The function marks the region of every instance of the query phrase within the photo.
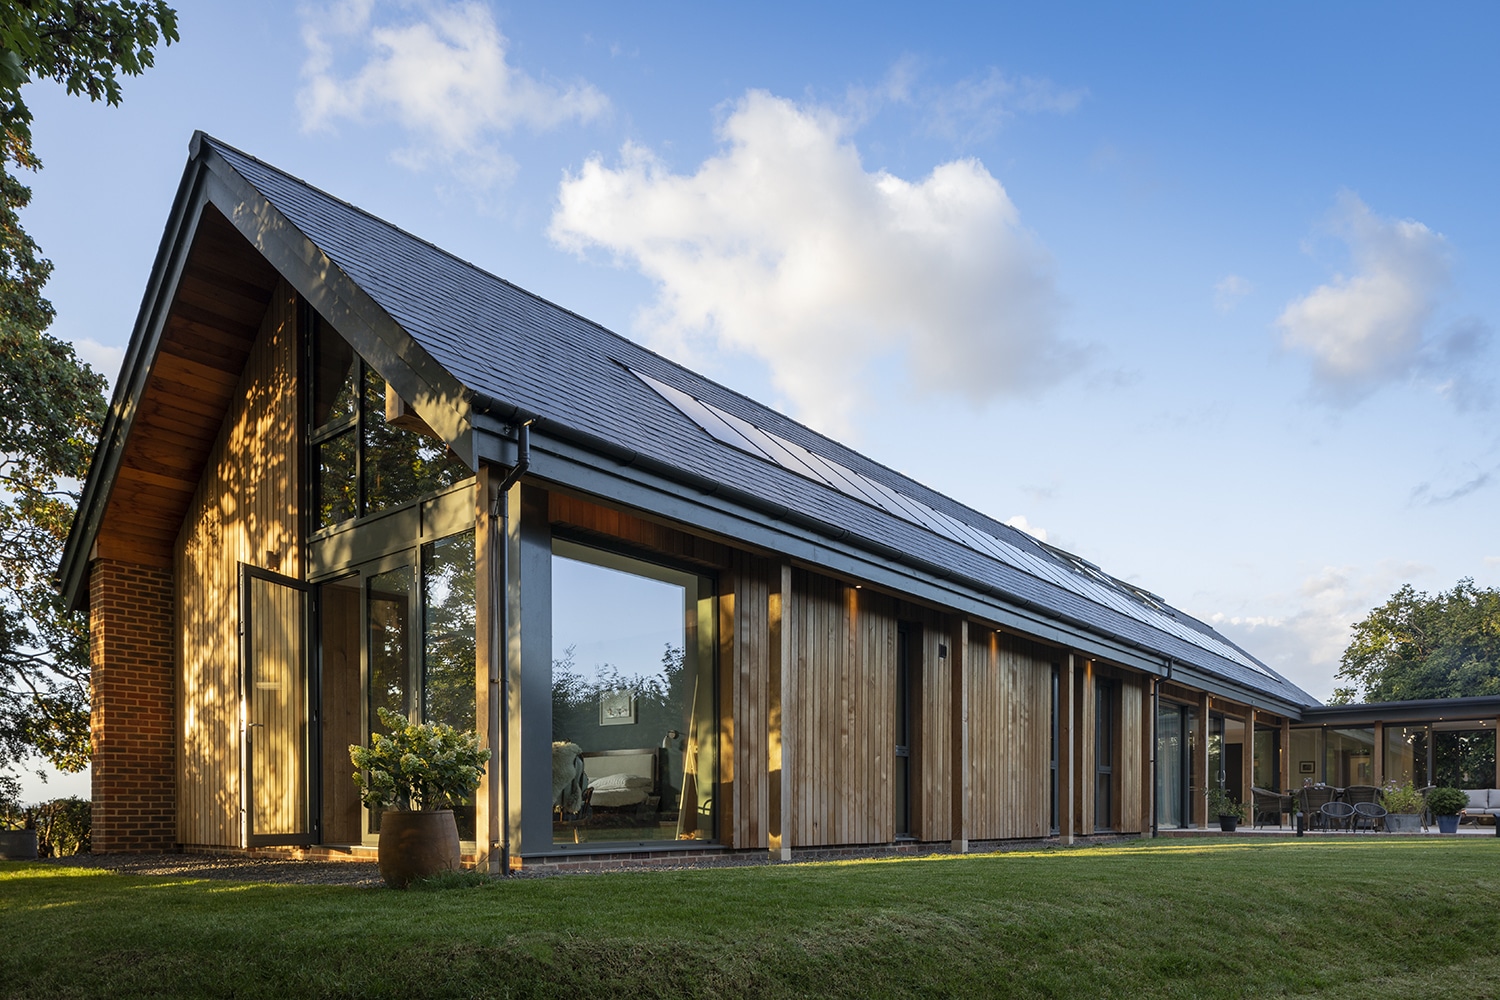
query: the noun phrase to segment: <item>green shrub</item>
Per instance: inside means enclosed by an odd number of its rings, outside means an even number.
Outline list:
[[[400,715],[381,707],[378,711],[381,722],[392,732],[372,734],[370,747],[349,746],[351,761],[358,770],[353,776],[365,805],[371,809],[445,809],[467,801],[479,784],[483,766],[489,759],[489,751],[481,749],[475,732],[461,732],[446,724],[413,724]]]
[[[1380,794],[1381,803],[1388,812],[1394,814],[1419,814],[1424,810],[1426,803],[1421,793],[1410,783],[1402,784],[1388,783]]]
[[[1456,815],[1468,806],[1468,797],[1465,792],[1457,788],[1445,786],[1433,789],[1427,796],[1427,804],[1434,815]]]
[[[1238,802],[1225,790],[1221,788],[1210,788],[1207,795],[1208,816],[1232,816],[1244,820],[1244,807]]]

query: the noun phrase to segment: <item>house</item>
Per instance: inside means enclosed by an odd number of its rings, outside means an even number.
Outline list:
[[[494,757],[460,828],[476,861],[491,868],[654,851],[792,851],[911,842],[949,845],[1201,826],[1206,785],[1288,787],[1300,729],[1315,700],[1239,647],[1162,599],[953,500],[200,132],[192,144],[61,568],[63,593],[91,619],[95,850],[243,850],[279,845],[364,845],[378,828],[354,792],[347,750],[379,727],[378,709],[475,728]],[[1342,737],[1321,737],[1315,752],[1352,760]]]

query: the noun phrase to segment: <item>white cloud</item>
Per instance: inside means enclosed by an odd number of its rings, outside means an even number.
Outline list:
[[[1215,298],[1215,308],[1222,313],[1230,312],[1252,289],[1251,283],[1246,279],[1238,275],[1231,274],[1225,277],[1214,285]]]
[[[1016,515],[1003,522],[1006,524],[1023,532],[1040,541],[1045,542],[1049,539],[1047,529],[1031,525],[1025,515]]]
[[[1025,227],[1001,183],[973,158],[942,163],[916,183],[863,166],[845,118],[754,90],[734,105],[718,129],[723,148],[691,174],[677,174],[648,149],[627,144],[616,168],[595,157],[563,180],[550,230],[556,244],[578,252],[601,247],[657,283],[657,300],[637,319],[640,330],[662,349],[685,352],[695,337],[765,360],[777,386],[803,418],[835,433],[848,433],[850,417],[861,403],[862,371],[876,358],[901,354],[918,389],[983,401],[1001,394],[1034,392],[1063,376],[1079,359],[1056,335],[1059,304],[1049,256]]]
[[[987,74],[966,79],[949,88],[931,93],[928,97],[929,129],[935,134],[969,143],[980,141],[993,135],[1009,119],[1018,113],[1045,113],[1066,114],[1075,110],[1087,94],[1084,88],[1060,88],[1048,80],[1029,77],[1012,77],[992,67]]]
[[[482,187],[506,179],[515,171],[514,161],[496,144],[496,137],[522,126],[545,131],[572,120],[587,121],[606,111],[608,99],[585,81],[558,87],[543,83],[508,62],[508,41],[498,28],[488,7],[481,4],[432,0],[397,5],[377,4],[376,0],[341,0],[303,11],[302,35],[307,51],[298,103],[304,131],[324,129],[343,119],[357,122],[392,121],[410,134],[411,143],[394,154],[397,162],[414,170],[437,164],[451,165],[465,182]],[[348,70],[340,64],[352,61],[358,65]]]
[[[1428,568],[1413,564],[1383,564],[1373,567],[1326,567],[1301,582],[1291,593],[1267,595],[1256,602],[1251,614],[1213,613],[1205,619],[1226,636],[1315,697],[1326,700],[1338,685],[1336,675],[1343,652],[1350,639],[1352,626],[1404,584],[1429,573]]]
[[[1354,399],[1385,381],[1415,373],[1421,367],[1424,332],[1438,306],[1439,294],[1449,280],[1449,251],[1446,239],[1418,221],[1377,217],[1354,193],[1340,193],[1331,226],[1348,248],[1354,273],[1340,275],[1288,304],[1277,321],[1285,347],[1310,355],[1320,386],[1336,399]]]

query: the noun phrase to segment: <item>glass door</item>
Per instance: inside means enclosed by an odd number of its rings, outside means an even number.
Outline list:
[[[1190,818],[1185,808],[1188,780],[1187,723],[1187,710],[1182,706],[1163,702],[1159,708],[1157,725],[1156,804],[1158,828],[1181,828],[1187,826]]]
[[[316,703],[310,684],[308,645],[311,588],[300,581],[242,564],[240,568],[241,625],[244,683],[246,795],[245,806],[247,846],[312,844],[316,839],[316,819],[313,808],[312,727],[316,720],[309,707]]]

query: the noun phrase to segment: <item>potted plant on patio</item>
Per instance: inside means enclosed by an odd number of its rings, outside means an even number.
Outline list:
[[[1393,782],[1387,784],[1380,794],[1381,805],[1388,811],[1384,820],[1386,832],[1398,833],[1415,833],[1421,830],[1421,814],[1425,806],[1423,796],[1411,783],[1399,784]]]
[[[1222,788],[1213,788],[1208,791],[1207,800],[1207,811],[1210,816],[1217,816],[1222,832],[1235,832],[1238,823],[1243,816],[1243,806],[1239,803]]]
[[[369,747],[349,746],[351,760],[357,770],[353,778],[367,807],[381,812],[378,852],[379,869],[384,880],[393,888],[405,888],[412,880],[460,868],[461,858],[457,827],[452,807],[468,800],[478,786],[489,755],[472,731],[461,732],[446,724],[415,724],[398,714],[382,708],[377,711],[389,734],[373,733]]]
[[[1448,786],[1434,788],[1427,796],[1427,805],[1435,817],[1441,834],[1456,834],[1460,820],[1460,813],[1469,805],[1468,795],[1460,789]]]

